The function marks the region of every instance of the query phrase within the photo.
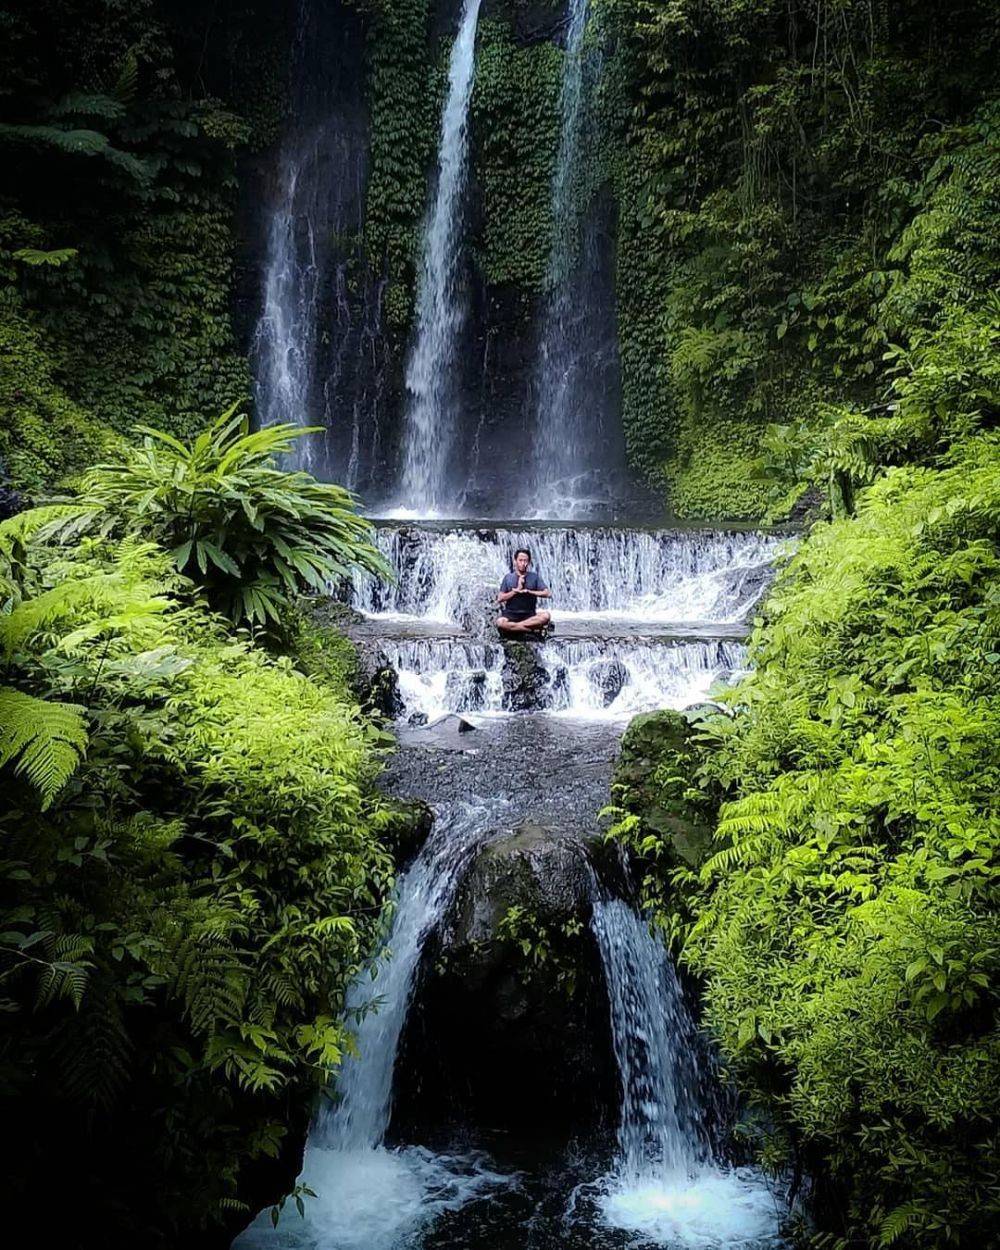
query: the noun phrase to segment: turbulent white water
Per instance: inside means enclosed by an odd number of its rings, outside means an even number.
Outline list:
[[[409,1006],[416,970],[425,939],[444,914],[473,852],[496,820],[501,805],[480,803],[439,816],[429,840],[397,884],[395,911],[388,939],[389,955],[380,962],[375,978],[361,977],[348,995],[348,1013],[363,1013],[356,1035],[357,1057],[346,1058],[336,1078],[337,1104],[319,1115],[308,1142],[301,1181],[318,1196],[308,1199],[304,1219],[291,1207],[274,1231],[266,1211],[234,1244],[234,1250],[251,1250],[259,1246],[322,1247],[326,1250],[389,1250],[400,1245],[443,1212],[454,1209],[510,1179],[495,1173],[481,1153],[437,1154],[419,1147],[387,1148],[383,1145],[391,1113],[393,1076],[399,1042]]]
[[[700,1250],[777,1246],[779,1207],[759,1175],[750,1170],[723,1168],[712,1158],[703,1093],[707,1077],[699,1068],[695,1030],[672,965],[661,942],[651,933],[645,921],[622,900],[597,900],[591,924],[598,942],[608,988],[613,1041],[620,1074],[622,1101],[616,1164],[612,1172],[594,1187],[597,1205],[606,1224],[641,1236],[647,1243]]]
[[[743,668],[746,653],[740,643],[724,640],[669,645],[617,640],[575,640],[543,644],[536,651],[540,677],[532,698],[532,709],[582,720],[619,720],[659,707],[682,708],[703,700],[713,685]],[[458,639],[436,640],[386,640],[381,647],[398,676],[404,719],[418,715],[431,721],[447,713],[501,713],[517,707],[517,670],[506,666],[503,645]]]
[[[447,92],[441,118],[437,183],[425,227],[416,301],[416,335],[405,376],[408,399],[404,417],[403,441],[404,453],[399,496],[427,517],[448,509],[448,467],[458,419],[451,389],[464,307],[458,287],[461,252],[461,229],[468,170],[468,113],[474,77],[474,52],[480,0],[464,0],[459,30],[451,51]]]
[[[535,568],[553,591],[552,609],[557,619],[566,613],[677,624],[696,622],[732,623],[742,620],[761,595],[770,568],[783,545],[781,537],[755,532],[689,531],[639,531],[619,529],[546,527],[535,530],[455,528],[440,529],[417,526],[379,527],[376,541],[398,577],[393,585],[362,577],[356,582],[353,605],[366,613],[395,613],[431,621],[464,623],[470,613],[480,619],[493,602],[497,586],[517,546],[529,546]]]

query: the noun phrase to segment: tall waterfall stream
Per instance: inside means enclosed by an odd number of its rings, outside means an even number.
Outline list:
[[[417,292],[416,333],[406,372],[407,404],[404,423],[404,453],[401,489],[407,507],[418,509],[421,515],[432,515],[446,505],[450,456],[457,420],[450,388],[464,307],[458,286],[461,255],[461,227],[468,168],[468,115],[474,75],[474,51],[480,0],[464,0],[460,24],[451,52],[447,91],[441,118],[437,180],[425,229]]]
[[[636,712],[696,705],[745,667],[745,624],[767,583],[781,540],[765,533],[635,528],[578,522],[614,496],[621,430],[607,428],[606,400],[618,384],[613,312],[588,285],[599,267],[594,215],[577,194],[585,168],[590,96],[601,64],[586,49],[589,0],[567,0],[558,150],[551,191],[553,232],[533,388],[535,438],[525,455],[527,493],[517,501],[522,522],[438,520],[462,506],[455,485],[456,434],[463,418],[451,389],[465,312],[463,285],[470,112],[480,0],[463,0],[451,49],[418,267],[415,325],[406,364],[402,451],[396,483],[375,482],[382,498],[396,488],[396,521],[380,523],[376,538],[396,577],[388,583],[359,575],[351,590],[352,634],[392,674],[400,748],[382,779],[387,791],[425,799],[435,810],[434,830],[398,879],[391,922],[374,977],[361,978],[350,992],[347,1009],[356,1020],[356,1050],[331,1077],[331,1100],[315,1114],[299,1182],[309,1190],[303,1218],[289,1205],[274,1229],[266,1211],[236,1241],[237,1248],[297,1247],[307,1250],[613,1250],[616,1246],[758,1250],[779,1245],[780,1204],[759,1174],[718,1157],[714,1070],[663,945],[634,907],[625,875],[612,891],[589,860],[586,902],[609,1057],[618,1073],[618,1106],[606,1108],[609,1130],[552,1151],[474,1122],[422,1130],[395,1114],[409,1021],[419,1019],[425,965],[482,850],[525,821],[551,822],[574,835],[596,836],[620,732]],[[330,428],[326,451],[340,438],[342,479],[357,488],[362,461],[372,470],[381,435],[379,334],[382,285],[367,282],[360,317],[341,288],[347,257],[326,257],[329,239],[360,228],[365,146],[358,127],[326,94],[284,144],[268,235],[256,353],[258,397],[265,417],[310,422],[323,392],[329,419],[353,357],[369,360],[361,388],[354,387],[349,439]],[[518,546],[530,547],[535,568],[551,586],[556,633],[543,643],[502,645],[493,622],[496,586]],[[338,311],[332,350],[321,358],[318,311],[332,286]],[[310,44],[310,0],[300,0],[300,59]]]

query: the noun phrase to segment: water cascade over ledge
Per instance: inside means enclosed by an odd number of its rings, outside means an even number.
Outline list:
[[[628,866],[605,844],[597,813],[606,805],[617,736],[636,713],[701,706],[748,664],[744,636],[785,540],[763,532],[582,523],[581,518],[617,517],[623,491],[617,344],[607,203],[588,180],[601,52],[588,44],[589,0],[565,0],[556,158],[550,191],[552,231],[544,293],[524,323],[533,341],[511,404],[525,439],[515,473],[493,462],[508,426],[490,427],[463,374],[463,353],[479,332],[466,315],[493,296],[473,285],[466,227],[478,211],[470,169],[470,116],[481,0],[462,0],[439,18],[457,19],[420,247],[413,326],[406,359],[401,429],[383,441],[380,413],[388,360],[379,347],[386,273],[375,278],[344,238],[361,239],[366,170],[358,120],[312,99],[283,146],[269,233],[255,358],[261,412],[310,424],[323,411],[338,424],[301,464],[367,490],[400,520],[378,522],[375,540],[395,576],[330,586],[382,705],[396,720],[399,742],[379,784],[432,805],[433,831],[399,874],[386,946],[373,974],[360,976],[344,1005],[357,1045],[331,1077],[330,1100],[315,1114],[298,1183],[308,1191],[304,1217],[287,1208],[275,1229],[265,1211],[237,1241],[238,1250],[551,1250],[643,1250],[769,1250],[778,1245],[779,1210],[758,1173],[721,1163],[715,1141],[726,1132],[713,1071],[668,953],[635,908]],[[495,624],[497,585],[521,546],[551,590],[555,634],[531,641],[502,641]],[[582,952],[557,989],[523,993],[533,950],[542,962],[576,938]],[[547,923],[519,901],[529,879],[565,914]],[[521,520],[450,520],[481,498],[488,512],[503,497]],[[300,59],[308,54],[312,0],[301,0]],[[584,981],[588,990],[573,1006],[559,996]],[[402,434],[394,470],[384,460],[397,432]],[[571,1121],[587,1094],[589,1116]]]
[[[522,515],[562,519],[606,511],[624,485],[624,454],[617,417],[619,381],[614,305],[601,285],[602,250],[607,250],[603,204],[586,182],[593,163],[594,136],[591,103],[601,68],[601,51],[585,46],[591,0],[570,0],[560,97],[560,136],[551,190],[552,236],[546,275],[547,292],[540,317],[534,373],[534,426],[528,491],[521,498]]]
[[[458,417],[452,385],[459,334],[465,313],[459,286],[464,196],[468,175],[468,113],[474,77],[474,55],[480,0],[464,0],[460,24],[450,55],[447,92],[441,118],[437,179],[424,233],[416,299],[416,335],[406,370],[407,403],[404,416],[400,502],[426,516],[440,512],[450,502],[448,473]]]
[[[678,623],[709,622],[728,624],[744,620],[763,591],[772,563],[785,541],[779,536],[757,532],[631,530],[596,527],[486,527],[473,524],[430,526],[416,524],[378,527],[377,544],[397,575],[391,585],[363,577],[356,581],[352,604],[363,612],[407,616],[428,621],[462,623],[469,612],[485,610],[492,603],[499,578],[518,546],[528,546],[534,563],[553,590],[553,606],[563,620],[567,613],[612,619]]]
[[[595,904],[591,923],[599,944],[608,989],[612,1032],[621,1083],[622,1102],[614,1167],[592,1190],[605,1223],[643,1238],[645,1244],[700,1249],[722,1246],[772,1246],[778,1243],[779,1205],[754,1171],[722,1167],[713,1159],[706,1094],[712,1083],[705,1071],[694,1024],[685,1002],[677,976],[659,937],[652,935],[645,920],[625,901],[600,899]]]
[[[446,911],[472,853],[490,822],[491,806],[479,803],[442,814],[428,842],[398,883],[393,921],[387,940],[388,949],[373,978],[360,976],[348,994],[347,1013],[363,1013],[357,1031],[357,1058],[345,1058],[336,1084],[337,1104],[320,1112],[310,1135],[300,1181],[318,1196],[308,1204],[305,1218],[275,1231],[266,1212],[236,1241],[234,1250],[281,1245],[347,1250],[388,1250],[410,1244],[417,1231],[446,1210],[453,1210],[508,1180],[490,1168],[484,1156],[476,1152],[438,1154],[418,1146],[387,1150],[384,1141],[391,1115],[393,1079],[400,1036],[409,1009],[414,980],[424,941]]]
[[[261,194],[269,209],[264,230],[259,310],[251,345],[256,416],[261,425],[285,421],[326,430],[296,442],[292,465],[345,483],[351,490],[368,490],[384,473],[382,466],[392,389],[390,347],[382,328],[386,277],[371,272],[363,255],[362,241],[369,170],[369,125],[360,70],[365,37],[359,20],[312,0],[298,0],[292,63],[292,110],[279,146],[274,169]]]

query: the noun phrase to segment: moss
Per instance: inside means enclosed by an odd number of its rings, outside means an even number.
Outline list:
[[[476,256],[479,268],[490,284],[516,286],[527,292],[538,292],[544,283],[552,236],[551,185],[559,138],[559,101],[563,52],[551,42],[518,47],[507,23],[490,19],[480,24],[476,82],[472,100],[473,162],[481,197],[482,229]]]
[[[693,520],[756,520],[762,518],[767,510],[769,488],[767,483],[754,475],[762,425],[737,418],[698,424],[691,420],[683,422],[675,454],[664,464],[664,477],[668,487],[671,507],[676,517]]]
[[[52,359],[39,330],[24,316],[8,311],[0,316],[0,466],[17,488],[32,495],[62,480],[98,458],[109,436],[91,414],[68,396],[54,378]]]
[[[288,652],[298,668],[313,680],[323,685],[343,700],[349,702],[355,700],[360,682],[360,673],[357,651],[352,641],[334,626],[318,623],[305,614],[297,613],[292,620],[289,631]]]
[[[700,763],[699,754],[693,742],[692,724],[683,714],[669,709],[639,715],[631,721],[623,737],[612,783],[612,796],[615,803],[638,819],[638,825],[629,836],[629,846],[646,848],[655,843],[655,857],[659,870],[681,864],[696,866],[705,859],[712,841],[714,805],[706,796],[695,796],[694,775]]]
[[[443,79],[433,60],[428,39],[429,10],[427,0],[395,0],[376,5],[368,52],[368,96],[371,115],[370,173],[363,230],[365,252],[372,268],[385,274],[384,310],[388,325],[402,337],[412,316],[420,224],[425,209],[427,174],[434,149],[439,96]]]

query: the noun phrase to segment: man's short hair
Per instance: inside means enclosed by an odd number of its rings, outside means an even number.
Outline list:
[[[532,558],[530,550],[525,547],[520,547],[514,552],[513,559],[515,561],[520,554],[524,554],[527,556],[530,564]]]

